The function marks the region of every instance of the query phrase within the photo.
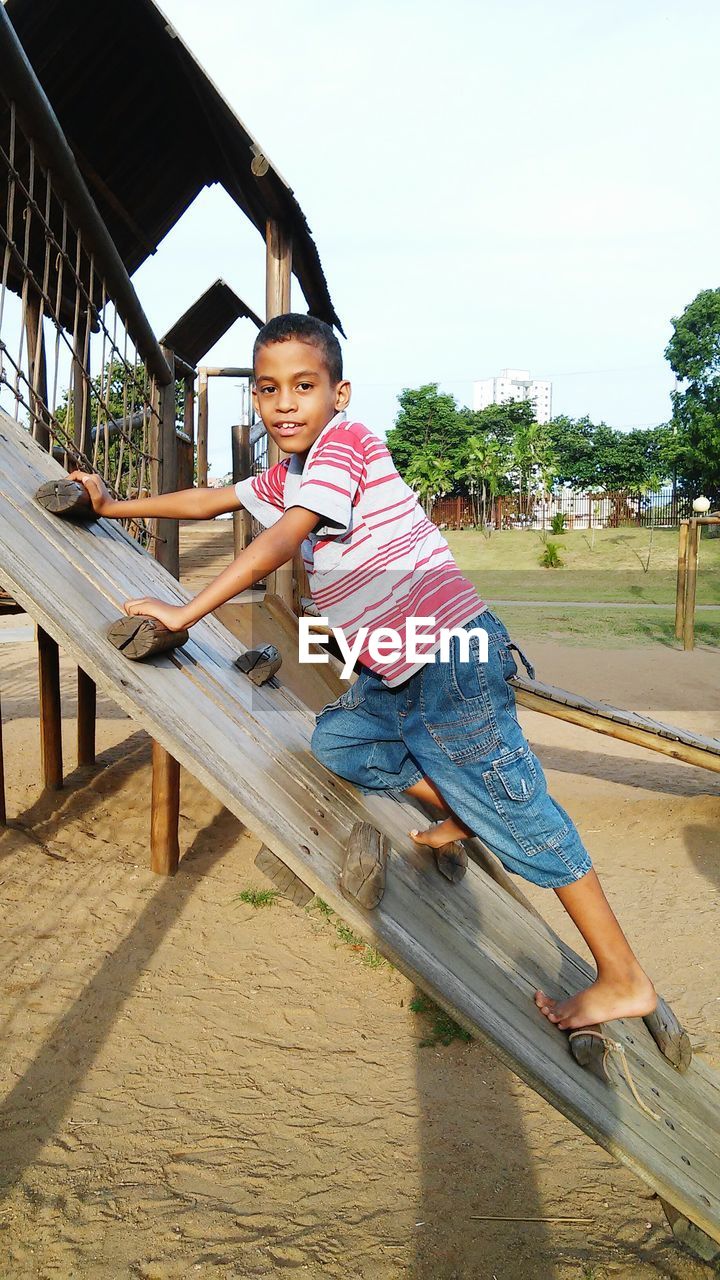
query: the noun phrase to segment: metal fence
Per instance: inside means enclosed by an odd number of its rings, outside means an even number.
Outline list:
[[[504,529],[530,528],[540,530],[551,528],[553,519],[562,515],[566,529],[578,529],[632,527],[674,527],[691,515],[691,500],[677,494],[670,485],[650,494],[622,490],[597,493],[582,493],[564,489],[552,494],[527,500],[526,496],[512,495],[495,498],[488,505],[488,522],[493,528]],[[476,527],[479,523],[479,512],[470,497],[456,497],[437,499],[432,508],[431,518],[436,525],[453,529]]]
[[[145,317],[123,264],[78,171],[66,139],[4,11],[0,5],[0,63],[4,69],[0,92],[0,406],[68,467],[99,471],[115,496],[140,496],[159,488],[162,398],[165,387],[174,386],[171,368]],[[133,522],[131,532],[145,542],[152,536],[146,521]]]

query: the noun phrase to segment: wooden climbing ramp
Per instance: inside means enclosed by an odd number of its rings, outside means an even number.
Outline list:
[[[112,521],[79,526],[49,516],[33,499],[39,484],[64,473],[19,425],[0,413],[0,581],[47,633],[139,724],[251,829],[278,858],[504,1061],[523,1080],[639,1176],[670,1205],[713,1240],[720,1241],[720,1080],[696,1057],[686,1074],[679,1075],[660,1054],[641,1020],[608,1024],[609,1033],[623,1045],[642,1107],[633,1098],[622,1073],[611,1064],[615,1084],[608,1085],[574,1062],[566,1035],[546,1021],[533,1004],[533,991],[539,986],[557,995],[568,994],[591,977],[587,965],[540,920],[474,863],[459,885],[446,883],[406,834],[417,821],[417,810],[390,797],[365,798],[314,760],[308,747],[315,719],[301,700],[280,682],[256,688],[232,666],[243,645],[213,617],[195,625],[184,648],[143,663],[130,663],[106,641],[105,632],[127,598],[153,594],[176,601],[187,598],[178,583]],[[393,850],[385,896],[376,911],[366,913],[339,895],[340,862],[352,825],[360,818],[373,822],[389,839]]]

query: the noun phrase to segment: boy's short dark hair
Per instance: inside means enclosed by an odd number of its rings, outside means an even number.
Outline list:
[[[332,329],[328,324],[312,316],[299,313],[285,313],[270,320],[258,332],[253,349],[253,366],[261,348],[274,343],[295,339],[317,347],[322,353],[328,372],[331,383],[336,384],[343,379],[343,368],[342,353],[339,342]]]

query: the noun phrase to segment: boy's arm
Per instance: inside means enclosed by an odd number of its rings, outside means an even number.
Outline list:
[[[317,514],[305,508],[293,506],[273,525],[264,531],[216,578],[186,605],[177,606],[149,597],[125,602],[124,609],[127,614],[154,617],[171,630],[181,630],[190,626],[282,565],[288,562],[320,520]]]
[[[112,498],[102,478],[98,474],[73,471],[69,478],[82,484],[88,494],[96,515],[117,519],[151,517],[162,517],[182,519],[210,519],[218,515],[240,509],[242,505],[233,485],[216,489],[196,488],[136,499],[118,500]]]

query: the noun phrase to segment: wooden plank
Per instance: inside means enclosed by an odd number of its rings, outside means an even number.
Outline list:
[[[518,674],[512,681],[517,702],[529,708],[579,725],[609,736],[632,742],[670,757],[720,773],[720,739],[699,734],[602,703],[596,702]]]
[[[562,996],[588,979],[588,967],[542,923],[472,864],[460,885],[446,885],[408,835],[416,810],[389,797],[364,797],[323,769],[308,750],[314,718],[284,688],[254,687],[231,667],[241,646],[212,618],[197,625],[184,649],[145,664],[130,664],[105,641],[104,631],[128,595],[151,594],[174,600],[187,598],[179,584],[111,522],[100,521],[83,529],[52,518],[32,500],[38,484],[60,470],[15,423],[0,418],[0,577],[38,621],[128,713],[236,814],[278,857],[475,1034],[486,1040],[515,1072],[713,1238],[720,1238],[720,1083],[698,1058],[684,1077],[676,1074],[653,1046],[642,1022],[612,1023],[612,1033],[623,1043],[640,1096],[662,1117],[656,1122],[638,1110],[622,1080],[612,1089],[575,1064],[564,1036],[538,1013],[531,996],[538,984]],[[370,820],[388,836],[393,849],[386,893],[378,909],[368,915],[339,895],[338,878],[345,842],[356,818]]]

